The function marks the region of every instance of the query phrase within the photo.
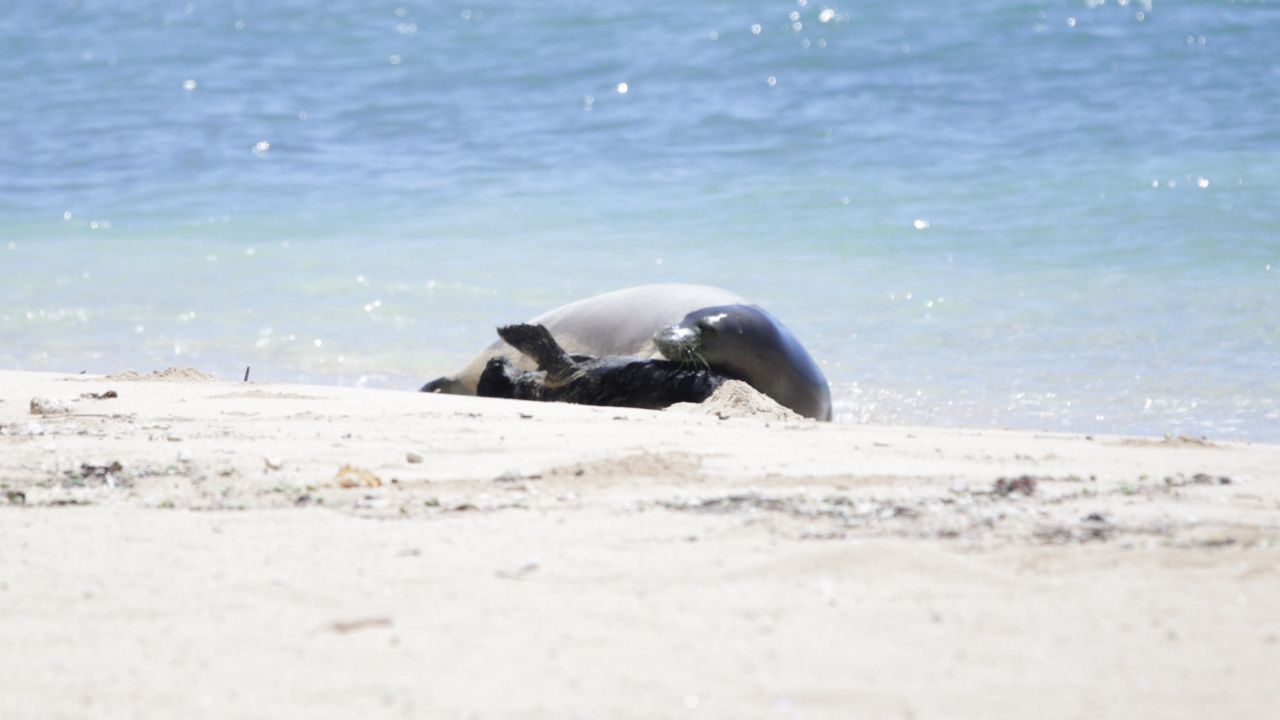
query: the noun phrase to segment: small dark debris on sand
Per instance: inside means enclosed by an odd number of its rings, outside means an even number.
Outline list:
[[[1214,476],[1204,473],[1197,473],[1188,478],[1184,475],[1180,473],[1176,476],[1165,476],[1164,481],[1165,485],[1169,487],[1180,487],[1188,485],[1229,485],[1233,483],[1232,478],[1225,476]]]
[[[1020,493],[1026,496],[1034,495],[1039,478],[1027,475],[1023,475],[1016,478],[1000,478],[995,481],[992,489],[992,493],[1002,497],[1006,497],[1015,493]]]
[[[335,621],[329,624],[327,629],[338,634],[348,634],[371,629],[391,627],[392,623],[391,618],[381,617],[367,618],[345,621]]]
[[[1102,513],[1093,512],[1083,516],[1077,525],[1065,525],[1043,526],[1036,529],[1032,535],[1042,543],[1063,545],[1068,544],[1077,544],[1089,542],[1104,542],[1113,538],[1121,529],[1109,521]]]
[[[64,473],[73,484],[82,484],[86,481],[92,479],[98,480],[108,487],[114,488],[126,484],[121,475],[123,468],[122,464],[116,460],[108,465],[94,465],[82,462],[78,470],[68,470]]]

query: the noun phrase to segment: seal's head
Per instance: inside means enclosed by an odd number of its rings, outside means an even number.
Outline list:
[[[807,417],[828,421],[831,416],[830,391],[824,375],[802,345],[781,322],[759,307],[752,305],[725,305],[703,308],[690,313],[679,323],[664,328],[654,335],[654,342],[663,356],[672,361],[700,364],[746,382],[783,405]]]

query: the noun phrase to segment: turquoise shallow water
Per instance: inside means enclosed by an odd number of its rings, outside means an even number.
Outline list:
[[[916,2],[896,3],[741,2],[381,3],[349,2],[15,2],[0,11],[0,368],[102,372],[192,364],[233,378],[251,364],[254,378],[410,387],[459,365],[491,338],[492,327],[592,293],[644,282],[687,281],[723,285],[758,301],[784,320],[826,366],[842,421],[995,426],[1090,432],[1175,433],[1280,441],[1280,83],[1280,4],[1268,2]]]

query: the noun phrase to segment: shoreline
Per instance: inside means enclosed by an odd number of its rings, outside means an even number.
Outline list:
[[[1207,708],[1244,717],[1265,717],[1275,697],[1265,669],[1280,658],[1280,626],[1262,599],[1280,592],[1280,445],[990,430],[849,425],[508,401],[355,388],[225,382],[182,373],[104,377],[0,371],[0,547],[0,597],[12,611],[0,623],[0,672],[29,684],[0,698],[0,716],[176,714],[204,717],[261,712],[277,717],[484,715],[648,717],[842,717],[851,713],[954,717],[1202,716]],[[70,414],[31,415],[33,396],[64,401]]]

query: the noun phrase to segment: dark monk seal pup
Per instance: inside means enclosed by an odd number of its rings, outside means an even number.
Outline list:
[[[665,284],[634,287],[589,298],[553,310],[529,321],[545,327],[568,354],[602,358],[617,356],[644,359],[665,359],[681,363],[701,364],[717,372],[745,382],[803,416],[827,421],[831,418],[830,392],[824,375],[800,343],[782,323],[762,309],[728,290],[700,285]],[[433,380],[422,387],[423,391],[475,395],[477,382],[491,358],[504,356],[517,370],[534,371],[537,363],[501,340],[482,352],[458,374]]]
[[[477,384],[477,395],[487,397],[576,403],[580,404],[660,409],[682,402],[703,402],[728,378],[702,365],[618,356],[599,358],[567,354],[544,327],[532,323],[498,327],[499,337],[537,363],[538,371],[528,372],[517,369],[503,356],[490,358]]]

